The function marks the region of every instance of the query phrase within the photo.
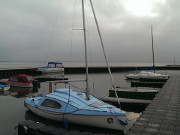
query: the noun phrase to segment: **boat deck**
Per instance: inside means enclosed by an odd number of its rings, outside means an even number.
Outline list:
[[[165,84],[161,90],[156,96],[152,102],[147,107],[134,124],[125,134],[126,135],[151,135],[149,134],[157,135],[179,135],[180,133],[180,85],[180,76],[171,76],[170,78]]]

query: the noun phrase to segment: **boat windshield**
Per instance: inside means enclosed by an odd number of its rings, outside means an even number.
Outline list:
[[[61,108],[61,105],[55,101],[49,99],[45,99],[45,101],[40,105],[47,107],[59,109]]]
[[[57,64],[56,66],[60,68],[64,67],[63,66],[62,64]]]
[[[30,76],[28,76],[27,79],[31,81],[33,81],[33,78]]]
[[[55,64],[48,64],[48,67],[55,67]]]

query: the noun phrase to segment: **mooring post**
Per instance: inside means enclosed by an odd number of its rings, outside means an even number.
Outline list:
[[[49,81],[49,93],[52,93],[52,82]]]

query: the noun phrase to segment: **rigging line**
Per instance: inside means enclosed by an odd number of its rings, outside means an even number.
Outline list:
[[[97,18],[95,14],[94,8],[92,2],[92,0],[90,0],[90,2],[92,10],[94,17],[98,32],[101,44],[101,45],[103,49],[104,56],[106,61],[106,65],[107,65],[110,77],[112,84],[113,89],[115,90],[115,94],[118,101],[119,106],[120,108],[120,102],[117,94],[115,85],[112,75],[109,64],[108,65],[107,57],[105,51],[104,45],[101,34],[98,23]]]
[[[55,28],[57,21],[58,16],[59,14],[60,8],[62,1],[63,0],[59,0],[59,3],[56,16],[55,15],[55,19],[53,23],[53,26],[51,34],[49,41],[49,45],[46,53],[44,64],[48,61],[47,60],[49,53],[50,47],[52,44],[53,37],[55,32]]]
[[[68,83],[69,85],[73,87],[81,90],[85,92],[85,90],[84,89],[74,85],[70,83]]]

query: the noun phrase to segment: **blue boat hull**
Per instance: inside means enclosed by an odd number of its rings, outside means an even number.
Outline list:
[[[37,115],[47,119],[58,121],[62,121],[67,124],[68,123],[82,124],[83,125],[105,128],[117,130],[124,130],[127,124],[128,124],[125,112],[114,106],[108,104],[92,96],[90,96],[90,100],[86,100],[85,94],[81,92],[76,91],[67,89],[59,89],[61,90],[56,90],[56,91],[43,97],[27,98],[25,99],[24,103],[27,108]]]

